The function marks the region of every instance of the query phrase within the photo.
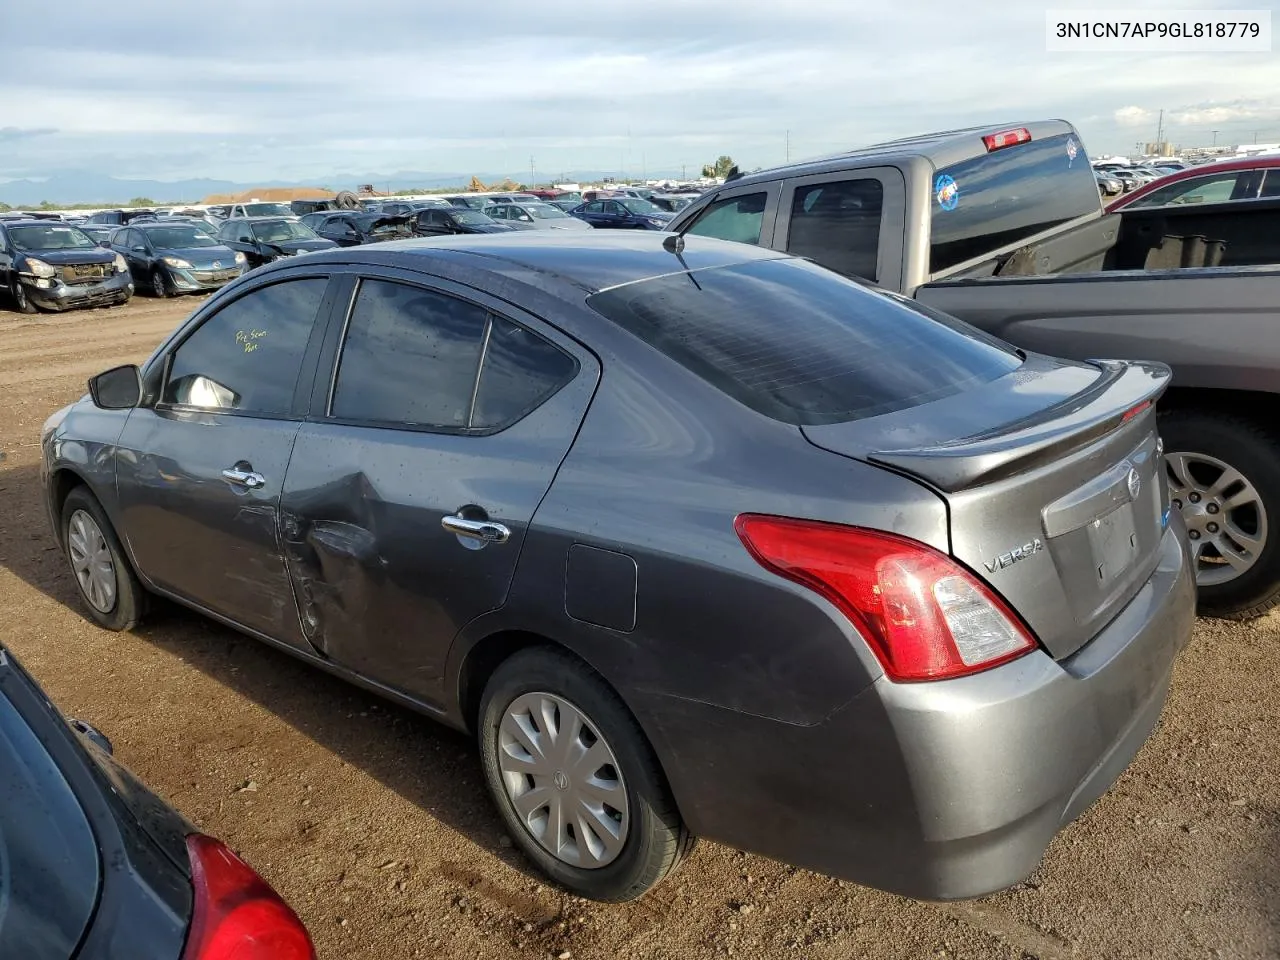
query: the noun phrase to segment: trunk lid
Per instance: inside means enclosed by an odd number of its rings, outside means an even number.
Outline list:
[[[809,441],[829,451],[881,465],[919,480],[934,489],[948,505],[952,554],[1013,606],[1054,658],[1067,657],[1089,641],[1136,593],[1157,564],[1159,544],[1168,521],[1167,486],[1158,451],[1154,403],[1169,383],[1170,372],[1164,365],[1102,361],[1083,365],[1030,354],[1020,368],[967,394],[864,420],[802,428]]]

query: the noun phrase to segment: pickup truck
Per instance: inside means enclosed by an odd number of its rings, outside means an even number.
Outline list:
[[[1280,605],[1280,214],[1280,197],[1220,209],[1191,205],[1104,212],[1092,168],[1078,132],[1065,121],[1051,120],[926,135],[735,177],[678,213],[668,230],[754,243],[808,257],[831,269],[916,301],[919,308],[962,319],[1023,349],[1080,360],[1107,358],[1163,361],[1174,370],[1173,384],[1158,404],[1172,507],[1181,510],[1196,563],[1200,610],[1211,615],[1244,620]]]

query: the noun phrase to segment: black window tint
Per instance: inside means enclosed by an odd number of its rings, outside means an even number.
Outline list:
[[[1021,361],[1011,348],[949,317],[928,315],[903,298],[886,296],[802,259],[753,262],[651,279],[614,288],[587,298],[590,306],[725,393],[761,413],[791,424],[823,424],[870,417],[942,399],[995,379],[1018,367]]]
[[[213,315],[179,346],[173,357],[163,398],[165,402],[211,409],[226,409],[266,415],[288,415],[304,353],[327,285],[327,279],[311,278],[283,282],[259,289],[237,299]]]
[[[493,317],[470,426],[477,428],[495,428],[515,422],[539,405],[573,377],[577,369],[576,360],[542,337],[504,318]]]
[[[1262,185],[1260,195],[1261,198],[1275,198],[1280,197],[1280,169],[1271,169],[1266,171]]]
[[[85,816],[71,788],[31,728],[7,698],[0,693],[0,765],[5,783],[0,793],[0,958],[57,958],[72,957],[97,900],[99,868],[97,846]]]
[[[479,362],[487,312],[479,307],[453,297],[402,284],[378,280],[363,280],[351,315],[339,365],[331,415],[340,418],[458,429],[466,428]]]
[[[857,179],[814,184],[796,189],[792,205],[787,248],[793,254],[811,258],[820,264],[843,274],[876,281],[883,189],[878,179]]]
[[[930,271],[937,272],[984,255],[1071,220],[1102,210],[1093,170],[1078,137],[1073,132],[1016,145],[980,155],[937,171],[930,186],[931,234]]]
[[[685,233],[713,238],[753,244],[759,244],[767,193],[761,192],[717,200],[709,204]]]

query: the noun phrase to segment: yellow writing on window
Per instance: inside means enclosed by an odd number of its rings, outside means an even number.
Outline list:
[[[266,336],[269,331],[257,329],[252,329],[248,331],[240,330],[236,331],[236,343],[242,345],[245,353],[250,353],[255,351],[259,345],[257,341]]]

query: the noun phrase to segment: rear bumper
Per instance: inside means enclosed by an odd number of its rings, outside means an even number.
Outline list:
[[[680,808],[694,833],[818,871],[915,898],[946,900],[978,897],[1015,884],[1034,870],[1053,836],[1105,792],[1128,765],[1157,723],[1168,692],[1174,659],[1189,637],[1194,617],[1194,577],[1178,537],[1171,529],[1164,536],[1158,568],[1122,613],[1076,654],[1059,662],[1040,651],[985,673],[938,683],[898,684],[882,679],[822,723],[802,728],[686,701],[645,704],[643,722],[659,727],[656,740]]]
[[[133,295],[134,287],[130,276],[127,272],[114,275],[98,283],[68,284],[56,279],[46,280],[20,275],[24,291],[31,302],[46,309],[56,311],[84,307],[124,303]]]

